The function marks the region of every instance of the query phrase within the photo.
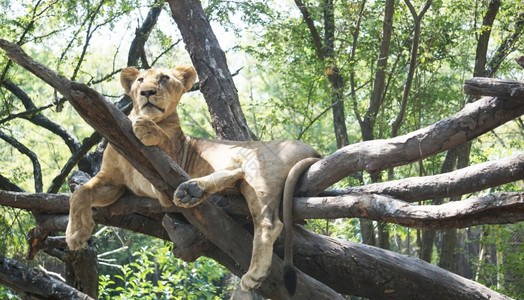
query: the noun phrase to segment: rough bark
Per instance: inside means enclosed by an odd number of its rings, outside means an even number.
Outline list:
[[[399,254],[371,246],[353,243],[311,233],[296,227],[296,233],[294,242],[296,254],[300,254],[295,261],[295,265],[305,272],[321,276],[323,282],[330,282],[332,287],[344,294],[354,295],[374,299],[511,299],[473,281],[469,280],[413,257]]]
[[[518,154],[502,159],[483,163],[464,168],[451,172],[447,171],[437,175],[420,177],[415,177],[349,188],[330,192],[328,195],[341,195],[349,193],[362,193],[385,194],[401,199],[408,202],[414,202],[431,199],[458,196],[515,181],[524,179],[524,154]],[[440,204],[441,202],[433,204]]]
[[[293,210],[299,212],[294,218],[298,221],[303,218],[310,219],[318,219],[323,218],[332,219],[352,217],[365,217],[373,220],[393,223],[408,227],[419,229],[431,229],[460,228],[473,226],[481,224],[494,224],[515,223],[524,220],[524,193],[505,193],[503,194],[493,194],[482,197],[474,197],[461,201],[454,201],[439,205],[411,205],[401,200],[385,196],[373,194],[362,194],[326,197],[297,198]]]
[[[394,0],[387,0],[385,6],[383,25],[382,34],[382,38],[379,50],[379,55],[377,59],[377,65],[369,107],[360,125],[361,126],[362,138],[365,141],[374,140],[374,126],[376,122],[376,117],[384,99],[385,87],[386,71],[389,53],[393,23],[394,6],[395,2]]]
[[[457,299],[455,293],[464,293],[460,299],[476,299],[480,284],[473,283],[455,275],[450,275],[434,266],[428,265],[419,260],[395,253],[363,245],[351,243],[312,234],[298,229],[301,232],[295,240],[295,256],[298,262],[297,267],[335,288],[338,292],[374,298],[403,299],[409,299],[414,295],[428,299]],[[138,210],[131,204],[143,205],[142,214],[149,209],[162,209],[157,200],[134,197],[126,197],[109,207],[96,209],[95,220],[104,224],[141,232],[150,235],[155,235],[165,240],[170,240],[158,220],[146,219],[149,222],[137,227],[128,221],[135,219],[132,216],[109,216],[116,211],[122,211],[131,207]],[[187,249],[174,249],[175,253],[189,255],[194,259],[200,255],[205,255],[217,259],[236,274],[242,274],[240,269],[231,258],[198,233],[193,227],[183,223],[178,223],[173,226],[180,226],[177,238],[187,238],[187,236],[197,236],[197,240],[189,241]],[[510,215],[513,206],[513,213],[524,215],[522,202],[523,192],[512,194],[508,211]],[[36,201],[38,195],[18,195],[12,192],[0,192],[0,200],[8,196],[18,199],[17,204],[23,207],[22,202],[29,206],[31,201]],[[52,206],[67,210],[67,201],[65,195],[49,195],[48,201],[52,201],[53,197],[57,198],[58,204]],[[482,199],[472,200],[481,206],[497,205],[498,202],[489,198],[499,196],[487,196]],[[449,284],[448,279],[454,282],[452,288],[462,285],[458,290],[451,291],[441,285]],[[449,298],[440,298],[442,294],[432,294],[435,288],[442,289],[437,293],[448,293]],[[199,243],[198,249],[203,252],[196,252],[191,243]],[[465,200],[461,211],[467,211],[465,202],[470,200]],[[454,202],[449,205],[461,206],[461,202]],[[403,276],[391,276],[391,274],[403,274]],[[417,284],[417,276],[421,276],[420,280]],[[486,211],[485,216],[489,216],[490,212]],[[481,290],[490,290],[482,286]],[[192,260],[188,255],[185,259]],[[404,289],[408,284],[410,289]],[[434,282],[428,286],[432,279]],[[157,234],[161,230],[163,234]],[[486,296],[478,299],[486,299]]]
[[[460,228],[484,224],[505,224],[518,222],[524,220],[524,197],[522,193],[509,193],[493,194],[481,197],[472,197],[462,201],[451,202],[439,205],[413,205],[387,195],[354,193],[337,196],[309,197],[296,197],[294,203],[294,221],[300,222],[306,219],[368,218],[373,220],[393,223],[417,229],[435,229]],[[39,219],[68,213],[69,201],[69,194],[33,194],[16,192],[0,191],[0,205],[29,210],[40,214]],[[174,213],[179,211],[176,207],[165,208],[159,205],[157,200],[134,196],[125,196],[115,203],[107,207],[95,208],[94,219],[99,223],[115,222],[115,220],[108,221],[111,217],[124,216],[132,217],[141,215],[153,217],[158,221],[164,213]],[[241,215],[245,217],[249,215],[246,204],[239,198],[238,202],[223,210],[232,215]],[[45,231],[61,230],[65,229],[65,223],[60,222],[51,224]],[[143,223],[137,218],[135,227],[140,227]],[[147,233],[147,228],[139,231]],[[36,207],[32,203],[40,203]]]
[[[33,268],[30,268],[20,263],[0,255],[0,283],[18,291],[25,295],[34,299],[82,299],[80,300],[94,299],[80,292],[61,281]]]
[[[464,85],[464,90],[466,94],[475,95],[494,96],[503,98],[514,99],[522,101],[524,98],[524,82],[520,81],[514,81],[499,79],[479,77],[473,77],[475,78],[466,79]]]
[[[193,64],[198,74],[200,85],[200,90],[203,94],[211,114],[211,123],[219,139],[240,140],[251,140],[252,137],[243,113],[240,107],[237,91],[227,64],[225,55],[218,42],[203,11],[200,1],[194,0],[170,0],[169,2],[173,18],[177,24]]]

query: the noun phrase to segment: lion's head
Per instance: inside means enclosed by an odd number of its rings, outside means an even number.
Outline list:
[[[135,115],[142,115],[150,117],[153,121],[158,122],[172,113],[175,109],[183,93],[190,89],[196,78],[196,70],[190,65],[180,65],[173,69],[158,68],[154,68],[146,70],[139,70],[133,67],[126,68],[121,73],[120,81],[126,92],[133,100],[133,108]]]

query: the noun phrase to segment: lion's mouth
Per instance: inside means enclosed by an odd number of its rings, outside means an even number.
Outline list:
[[[157,106],[152,103],[148,101],[147,103],[142,106],[142,110],[143,110],[150,107],[154,108],[162,112],[163,113],[165,113],[165,109],[161,108],[162,107]]]

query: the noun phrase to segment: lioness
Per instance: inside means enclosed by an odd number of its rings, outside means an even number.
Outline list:
[[[280,233],[283,227],[278,215],[280,201],[288,174],[294,165],[307,158],[319,157],[318,153],[308,145],[297,141],[243,142],[196,139],[185,136],[181,129],[176,108],[183,93],[190,89],[196,78],[195,69],[189,65],[182,65],[172,69],[155,68],[141,71],[132,67],[122,70],[120,80],[125,92],[133,99],[133,109],[129,116],[132,122],[135,135],[145,146],[158,146],[174,159],[189,175],[192,179],[180,185],[176,191],[173,199],[167,199],[160,193],[110,145],[105,150],[100,172],[72,194],[70,202],[69,221],[66,232],[66,240],[70,249],[80,249],[90,237],[94,226],[91,206],[107,206],[121,197],[127,187],[137,195],[157,198],[163,206],[168,206],[174,204],[183,207],[194,207],[214,193],[238,187],[246,200],[254,223],[254,235],[252,257],[249,270],[242,278],[241,285],[244,290],[257,288],[270,269],[273,244]],[[309,158],[294,168],[292,177],[288,178],[287,198],[291,199],[296,180],[303,170],[312,163]],[[291,249],[286,249],[286,266],[292,266]],[[291,278],[290,293],[294,292],[294,282]],[[284,221],[291,223],[291,217],[289,211],[284,213],[290,216]],[[291,200],[287,200],[285,210],[291,207]],[[287,233],[286,244],[288,248],[290,238]]]

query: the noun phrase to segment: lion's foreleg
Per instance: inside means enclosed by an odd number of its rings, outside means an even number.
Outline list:
[[[70,202],[70,206],[69,219],[66,231],[66,240],[70,249],[75,250],[83,247],[90,237],[95,224],[92,217],[92,206],[105,206],[114,202],[123,194],[124,190],[123,186],[118,186],[102,181],[99,176],[95,176],[85,184],[75,191],[71,197]]]
[[[203,177],[192,179],[181,184],[180,185],[175,192],[174,197],[174,204],[181,207],[194,207],[203,201],[212,194],[216,193],[235,186],[236,182],[244,178],[245,174],[241,168],[231,170],[222,170]]]
[[[174,145],[172,141],[170,136],[159,126],[151,119],[146,116],[135,116],[131,117],[133,128],[133,132],[142,143],[146,146],[158,146],[168,154],[172,157],[174,156]]]

